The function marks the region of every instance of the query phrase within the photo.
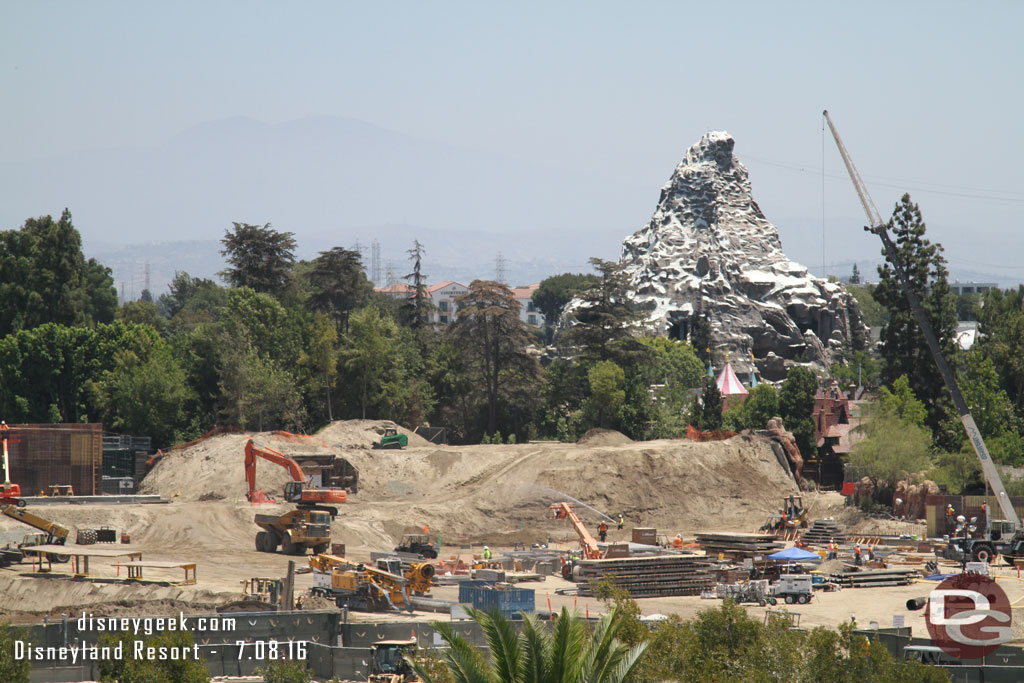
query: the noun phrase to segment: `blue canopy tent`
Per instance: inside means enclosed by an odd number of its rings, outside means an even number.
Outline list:
[[[767,556],[767,559],[783,562],[821,562],[822,558],[816,553],[794,547],[789,548]]]

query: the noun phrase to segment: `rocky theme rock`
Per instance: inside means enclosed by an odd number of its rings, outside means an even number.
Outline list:
[[[637,291],[637,300],[659,332],[675,338],[689,338],[701,324],[706,326],[714,350],[727,354],[742,379],[751,371],[751,353],[763,378],[778,381],[795,361],[828,367],[837,351],[850,341],[861,342],[864,326],[855,300],[841,285],[811,276],[806,268],[789,260],[783,252],[777,228],[768,221],[752,197],[748,172],[733,153],[735,140],[725,132],[710,132],[688,150],[663,190],[656,210],[647,226],[624,240],[622,263]]]

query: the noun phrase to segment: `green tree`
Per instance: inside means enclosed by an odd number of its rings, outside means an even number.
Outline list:
[[[402,320],[410,327],[417,331],[424,327],[428,324],[432,305],[431,297],[427,289],[427,281],[428,275],[422,272],[422,260],[425,253],[424,246],[414,239],[414,247],[407,252],[413,264],[413,271],[402,278],[409,282],[410,291],[407,299],[401,308]]]
[[[596,414],[597,427],[605,427],[606,418],[613,420],[617,418],[627,395],[623,388],[625,380],[625,372],[612,361],[600,361],[590,368],[588,372],[588,379],[590,387],[590,411]]]
[[[565,305],[577,294],[590,288],[597,284],[598,278],[593,274],[582,274],[564,273],[543,279],[532,295],[532,300],[534,304],[544,317],[546,327],[553,328],[558,326]]]
[[[924,403],[927,413],[927,426],[936,434],[952,408],[944,383],[905,296],[892,264],[887,261],[878,268],[879,282],[873,293],[874,298],[889,311],[889,320],[882,329],[880,352],[883,360],[882,379],[888,385],[905,374],[915,395]],[[918,207],[906,193],[897,205],[888,226],[896,247],[896,256],[909,281],[908,285],[917,296],[948,362],[956,367],[955,338],[957,325],[955,302],[947,281],[947,272],[941,246],[925,239],[926,227]]]
[[[742,403],[738,403],[723,415],[723,423],[726,429],[737,431],[745,429],[765,429],[768,421],[772,418],[780,415],[779,404],[779,392],[770,384],[762,383],[750,390],[747,397]]]
[[[312,263],[312,267],[307,276],[312,291],[307,302],[311,310],[325,313],[335,321],[340,332],[344,332],[347,328],[349,314],[354,310],[365,305],[373,286],[367,279],[359,253],[336,247],[328,251],[322,251]]]
[[[864,321],[869,327],[881,327],[888,321],[888,310],[874,297],[875,286],[867,284],[859,285],[851,283],[845,287],[854,297],[857,303]]]
[[[279,661],[257,669],[257,673],[262,676],[263,683],[310,683],[314,680],[313,673],[307,666],[305,662]]]
[[[581,303],[569,315],[569,326],[562,334],[561,339],[565,343],[576,348],[583,358],[595,360],[614,360],[623,366],[642,348],[633,341],[633,335],[640,330],[643,313],[632,307],[633,289],[621,265],[614,262],[591,257],[590,262],[598,272],[598,283],[578,294]]]
[[[226,290],[210,280],[201,278],[194,278],[184,271],[177,271],[169,287],[169,292],[158,297],[157,306],[161,314],[168,318],[180,318],[179,325],[190,328],[195,324],[214,321],[219,310],[226,303]]]
[[[306,415],[294,376],[283,364],[261,353],[255,347],[230,347],[221,355],[222,370],[220,383],[221,413],[225,423],[235,425],[242,429],[254,429],[258,431],[269,429],[285,429],[293,431],[305,431]]]
[[[1012,402],[1018,417],[1024,416],[1024,284],[1015,290],[991,290],[985,294],[984,305],[979,311],[979,324],[977,337],[972,352],[979,352],[991,359],[998,371],[1000,385]]]
[[[508,619],[500,615],[471,610],[470,615],[482,627],[489,653],[487,658],[463,638],[451,623],[436,621],[433,625],[447,643],[445,661],[456,683],[519,683],[526,680],[535,683],[620,683],[628,678],[646,648],[644,643],[629,648],[617,638],[621,620],[616,610],[601,618],[591,629],[583,618],[564,608],[551,630],[533,615],[525,615],[521,631],[517,632]],[[428,670],[417,662],[409,661],[425,683],[435,683],[435,679]]]
[[[785,426],[794,436],[798,448],[805,457],[816,452],[815,438],[815,425],[812,417],[818,385],[817,379],[813,372],[800,366],[794,366],[788,371],[787,376],[779,392],[779,412]]]
[[[290,284],[296,244],[293,233],[275,231],[269,222],[263,226],[233,222],[234,229],[225,231],[225,236],[220,240],[225,249],[220,252],[230,266],[218,274],[232,286],[250,288],[255,291],[279,298]]]
[[[3,622],[0,626],[0,679],[6,683],[29,683],[32,668],[31,661],[27,659],[14,659],[15,641],[28,642],[28,634],[24,629],[16,628]]]
[[[513,383],[508,383],[509,378],[518,378],[516,388],[533,393],[529,388],[539,380],[540,369],[536,359],[526,351],[530,338],[525,324],[520,317],[520,306],[508,287],[495,281],[474,280],[469,286],[467,292],[455,298],[459,313],[455,323],[448,328],[449,337],[466,353],[466,372],[482,392],[486,407],[486,433],[493,434],[498,428],[499,402],[508,392]]]
[[[186,657],[175,659],[163,659],[147,656],[145,650],[141,653],[144,657],[136,658],[134,644],[136,640],[132,635],[122,633],[118,636],[107,633],[100,635],[98,645],[102,647],[116,647],[120,642],[125,656],[121,659],[106,659],[99,662],[100,683],[207,683],[210,679],[210,674],[203,660]],[[144,639],[144,648],[179,648],[184,651],[194,645],[193,633],[186,631],[167,631],[167,632]]]
[[[914,480],[929,467],[930,434],[927,429],[901,418],[896,412],[878,403],[867,408],[866,420],[856,429],[863,432],[864,437],[854,445],[849,457],[849,463],[862,476],[867,476],[889,489],[893,488],[900,479]]]
[[[80,235],[73,225],[70,213],[66,208],[57,222],[50,215],[27,220],[21,229],[0,232],[0,336],[50,323],[70,326],[112,322],[117,308],[117,298],[110,271],[93,259],[86,260],[82,253]]]
[[[112,367],[103,371],[97,380],[89,383],[95,404],[99,407],[104,425],[110,430],[130,434],[151,436],[155,444],[160,447],[172,445],[181,437],[188,424],[186,406],[193,397],[184,372],[173,356],[170,347],[150,326],[135,326],[132,343],[114,352]]]
[[[887,387],[881,387],[879,394],[879,400],[883,409],[896,415],[903,420],[920,427],[925,426],[926,413],[923,403],[917,399],[910,387],[908,378],[904,375],[896,379],[893,383],[891,392]]]
[[[700,420],[698,427],[701,431],[712,431],[721,429],[722,423],[722,397],[716,383],[713,379],[709,378],[705,385],[702,396]]]
[[[397,325],[389,318],[382,317],[375,307],[370,306],[357,312],[351,317],[349,333],[346,337],[346,342],[341,354],[343,364],[354,381],[352,385],[357,394],[362,420],[367,418],[368,410],[382,402],[389,369],[394,367],[396,363],[395,340],[398,334]]]
[[[861,284],[861,277],[857,263],[854,262],[851,276],[849,280],[849,284]]]
[[[1017,465],[1024,463],[1024,445],[1020,436],[1020,421],[1015,413],[1012,402],[1000,386],[999,378],[994,362],[977,351],[971,351],[964,355],[958,371],[958,384],[964,398],[994,460],[1002,464]],[[957,417],[950,415],[945,428],[950,440],[962,450],[970,447],[966,433]]]
[[[168,321],[160,315],[158,308],[155,303],[141,300],[124,303],[117,312],[116,318],[126,322],[150,326],[162,335],[168,331]]]

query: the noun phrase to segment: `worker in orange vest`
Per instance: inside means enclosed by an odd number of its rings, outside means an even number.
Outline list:
[[[683,547],[683,542],[680,534],[677,534],[673,540],[673,546],[678,549]]]
[[[10,428],[5,421],[0,421],[0,438],[3,442],[8,440],[8,433]]]
[[[862,566],[862,553],[861,548],[859,543],[855,545],[855,566]]]
[[[875,559],[874,551],[873,550],[873,546],[869,545],[868,552],[868,557],[869,561],[874,561]]]
[[[604,521],[601,521],[598,528],[599,532],[600,541],[604,542],[606,539],[608,527]]]

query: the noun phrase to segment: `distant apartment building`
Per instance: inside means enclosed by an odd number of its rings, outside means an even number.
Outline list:
[[[958,296],[966,294],[977,294],[984,293],[990,290],[998,287],[997,283],[986,283],[969,281],[967,282],[961,282],[957,280],[949,284],[951,290],[954,295]]]
[[[468,286],[452,281],[447,281],[426,287],[433,306],[430,316],[430,322],[441,325],[453,324],[457,316],[456,298],[468,291]],[[540,286],[538,282],[525,287],[511,288],[514,297],[520,305],[520,319],[531,326],[543,326],[545,317],[535,308],[532,299],[533,292]],[[412,289],[408,284],[398,283],[385,288],[379,288],[374,291],[403,299],[411,295]]]

